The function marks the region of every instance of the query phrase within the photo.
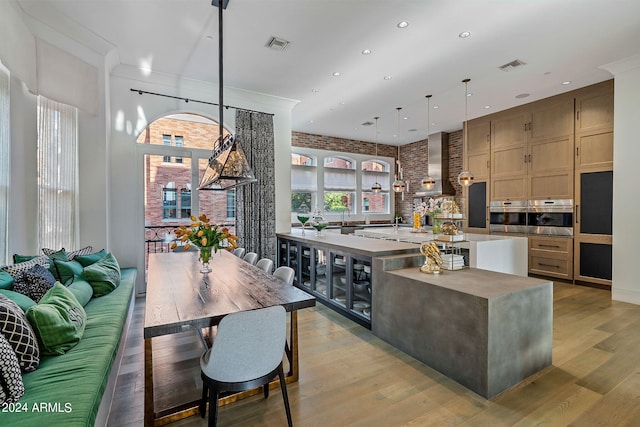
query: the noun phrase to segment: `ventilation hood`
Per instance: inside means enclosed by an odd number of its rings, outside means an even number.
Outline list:
[[[428,172],[431,177],[435,179],[436,183],[435,187],[430,190],[425,190],[419,186],[419,191],[415,193],[416,196],[421,197],[448,195],[454,196],[456,192],[449,180],[449,134],[444,132],[441,132],[428,135]]]

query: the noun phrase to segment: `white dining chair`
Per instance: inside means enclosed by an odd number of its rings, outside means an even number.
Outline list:
[[[289,284],[293,284],[294,277],[295,275],[295,270],[290,267],[284,266],[280,266],[282,267],[278,267],[274,272],[273,275],[279,278]]]
[[[243,258],[245,253],[245,248],[243,248],[239,247],[239,248],[234,249],[233,254],[238,257],[241,258]]]
[[[284,308],[280,305],[271,307],[248,311],[243,311],[227,315],[219,323],[216,337],[211,348],[204,353],[200,360],[203,388],[202,399],[199,406],[199,411],[202,418],[206,417],[206,404],[209,403],[209,426],[217,426],[218,402],[220,393],[245,391],[261,386],[266,400],[269,394],[269,382],[278,375],[284,402],[288,425],[293,426],[283,369],[283,356],[286,339],[286,313]]]
[[[265,258],[261,258],[263,259],[258,260],[256,264],[255,265],[262,270],[267,273],[272,273],[273,267],[273,262],[271,259]]]
[[[251,264],[251,265],[255,265],[258,259],[258,254],[254,252],[248,252],[245,256],[244,254],[243,260]]]

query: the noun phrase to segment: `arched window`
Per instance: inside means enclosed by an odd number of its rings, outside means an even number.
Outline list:
[[[362,194],[362,206],[363,212],[374,213],[389,213],[389,202],[390,198],[389,193],[390,171],[390,167],[389,163],[376,159],[370,159],[362,162]],[[381,192],[372,192],[372,186],[377,183],[381,186]]]
[[[303,205],[312,212],[316,204],[317,180],[317,176],[316,159],[309,155],[297,153],[291,153],[291,183],[292,187],[291,208],[291,212],[298,212]]]
[[[349,158],[340,156],[334,157],[324,157],[324,208],[325,212],[346,213],[350,214],[355,213],[358,209],[355,203],[356,178],[355,161]]]

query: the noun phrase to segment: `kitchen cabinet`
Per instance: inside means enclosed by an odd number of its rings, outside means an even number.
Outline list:
[[[613,128],[614,102],[613,81],[608,81],[582,89],[576,97],[576,115],[575,119],[576,137],[575,167],[576,171],[591,170],[613,170]]]
[[[568,237],[529,236],[529,273],[570,280],[573,278],[573,239]]]
[[[467,122],[467,139],[465,142],[466,167],[474,174],[474,185],[468,188],[467,191],[464,210],[468,213],[468,220],[465,221],[464,226],[469,232],[484,234],[488,234],[489,230],[487,213],[488,209],[490,170],[491,121],[487,118],[481,118],[473,120]]]
[[[566,96],[559,96],[497,114],[491,121],[491,188],[490,201],[541,199],[573,199],[573,148],[574,144],[573,99]]]

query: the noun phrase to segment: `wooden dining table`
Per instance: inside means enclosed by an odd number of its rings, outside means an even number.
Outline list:
[[[154,407],[154,392],[152,338],[161,336],[192,331],[202,336],[202,331],[215,327],[226,314],[279,305],[283,306],[290,315],[291,319],[285,354],[289,363],[287,382],[298,381],[298,353],[297,310],[316,305],[315,297],[242,260],[229,252],[222,250],[212,256],[209,264],[212,271],[208,273],[200,273],[201,265],[198,252],[178,252],[149,254],[144,325],[145,379],[145,426],[162,425],[197,413],[197,401],[175,407],[175,411],[164,411],[158,415]],[[258,389],[228,397],[226,401],[233,401],[245,396],[258,393]]]

